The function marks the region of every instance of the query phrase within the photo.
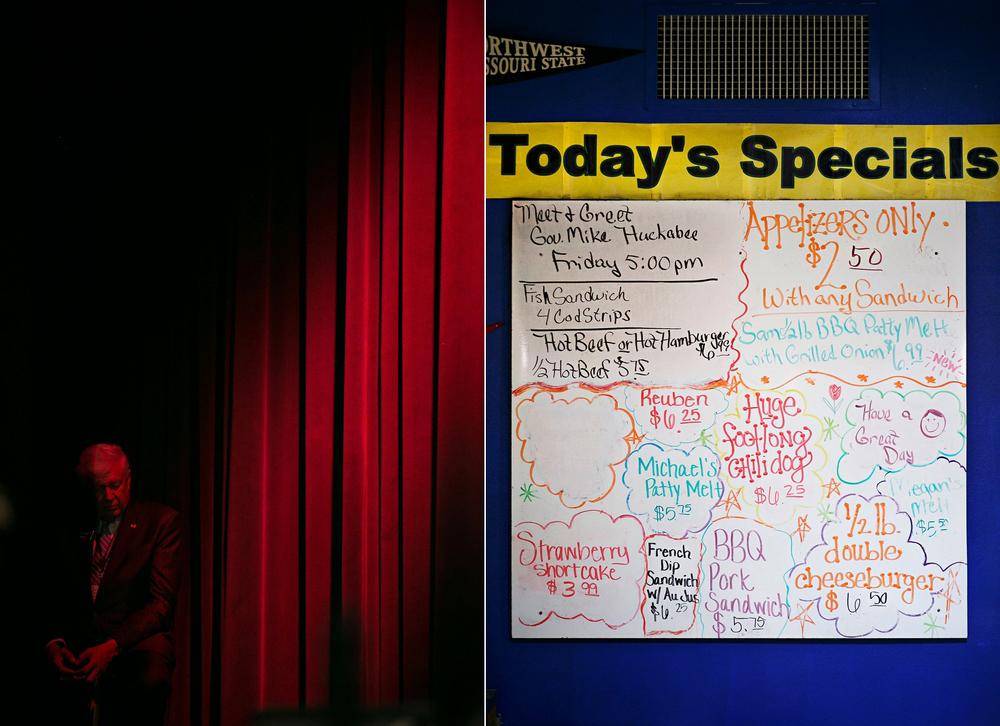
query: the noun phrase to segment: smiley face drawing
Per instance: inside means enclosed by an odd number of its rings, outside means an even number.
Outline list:
[[[929,409],[924,415],[920,422],[920,429],[922,434],[929,438],[934,438],[940,435],[945,429],[946,421],[943,413],[935,409]]]

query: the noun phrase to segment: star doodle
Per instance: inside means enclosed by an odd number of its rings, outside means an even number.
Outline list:
[[[937,625],[936,622],[936,617],[930,614],[929,618],[929,622],[922,623],[926,626],[925,633],[930,632],[932,639],[934,636],[934,630],[938,629],[943,630],[945,626]]]
[[[738,394],[738,388],[741,381],[740,376],[734,376],[731,381],[726,391],[727,396]]]
[[[519,496],[525,502],[533,501],[533,500],[538,494],[532,489],[530,484],[523,484]]]
[[[957,604],[956,600],[952,596],[952,590],[950,582],[948,588],[942,594],[946,604],[946,615],[945,620],[946,624],[950,613],[950,609],[952,604]]]
[[[894,384],[897,389],[901,389],[903,388],[903,384],[902,381],[896,381],[895,384]]]
[[[867,382],[868,380],[868,376],[864,374],[859,374],[857,377],[859,381],[863,382]]]
[[[817,513],[821,520],[821,524],[826,524],[833,521],[833,516],[832,505],[828,503],[817,507]]]
[[[798,610],[796,616],[789,619],[791,622],[798,621],[800,625],[802,637],[804,638],[804,632],[806,623],[815,625],[815,622],[808,613],[815,601],[811,601],[804,609],[800,603],[796,603]]]
[[[710,430],[705,428],[701,433],[698,439],[698,444],[703,446],[710,447],[718,443],[718,436],[713,429],[710,436],[709,434]]]
[[[831,417],[824,417],[824,421],[821,440],[824,441],[831,439],[839,426]]]
[[[815,380],[811,378],[808,377],[804,380],[810,385],[815,385]]]
[[[950,569],[948,571],[948,589],[950,589],[954,586],[957,591],[959,590],[958,583],[958,573]]]
[[[948,571],[948,585],[943,595],[946,602],[945,624],[947,624],[950,618],[950,612],[952,604],[959,604],[962,600],[951,597],[953,594],[960,598],[961,594],[957,579],[957,574],[950,569]]]
[[[800,543],[803,542],[806,535],[812,529],[807,523],[808,514],[807,516],[798,517],[798,525],[797,529],[793,531],[793,534],[799,535]]]
[[[742,511],[742,508],[739,499],[742,495],[743,487],[736,489],[730,489],[730,492],[727,498],[724,502],[726,509],[726,516],[729,516],[730,510],[734,505],[738,510]]]
[[[827,490],[826,498],[828,498],[835,493],[840,497],[840,482],[835,480],[834,478],[831,478],[829,484],[823,485],[823,489]]]
[[[936,382],[936,380],[934,376],[926,376],[925,379],[927,383],[932,384]]]
[[[761,382],[764,384],[769,384],[769,377],[767,376],[762,376],[761,378]]]
[[[632,431],[623,439],[634,449],[637,444],[644,438],[645,434],[639,435],[633,426]]]

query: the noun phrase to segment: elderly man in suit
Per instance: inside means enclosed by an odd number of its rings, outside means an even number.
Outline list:
[[[76,702],[90,704],[91,697],[98,703],[101,725],[162,723],[170,694],[170,679],[174,662],[173,617],[179,581],[179,517],[177,511],[160,504],[141,501],[131,496],[131,472],[126,456],[119,446],[99,444],[85,448],[76,471],[83,482],[93,488],[98,511],[94,531],[81,537],[74,548],[68,581],[62,584],[46,647],[50,662]]]

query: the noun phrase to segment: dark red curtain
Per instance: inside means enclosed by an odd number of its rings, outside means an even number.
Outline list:
[[[202,24],[169,19],[150,35],[101,36],[112,45],[75,70],[54,62],[55,99],[43,103],[41,207],[57,209],[42,237],[55,240],[75,232],[80,248],[68,259],[39,253],[23,264],[36,272],[29,296],[35,319],[14,327],[31,341],[19,371],[34,393],[20,401],[37,435],[27,448],[59,453],[44,466],[51,483],[16,500],[21,511],[38,512],[40,499],[57,498],[64,519],[72,519],[72,463],[82,447],[97,440],[121,442],[132,460],[136,494],[174,505],[184,515],[187,571],[176,620],[178,658],[170,717],[171,724],[241,724],[262,710],[314,708],[353,702],[369,706],[431,701],[452,720],[474,711],[482,702],[482,385],[483,142],[482,3],[409,0],[327,16],[225,17]],[[99,18],[66,18],[52,44],[60,61],[83,47],[74,30],[99,27]],[[20,467],[11,476],[32,479],[31,467]]]
[[[185,723],[190,703],[205,722],[239,723],[251,710],[321,705],[353,694],[365,705],[454,698],[458,688],[479,695],[475,673],[481,669],[482,275],[482,77],[477,65],[482,19],[481,5],[456,2],[407,2],[394,12],[358,14],[344,88],[311,88],[311,93],[347,93],[349,105],[305,101],[305,115],[276,113],[245,130],[228,247],[209,286],[202,325],[197,483],[186,493],[192,521],[192,578],[199,581],[183,604],[181,642],[201,645],[187,654],[176,674],[175,723]]]

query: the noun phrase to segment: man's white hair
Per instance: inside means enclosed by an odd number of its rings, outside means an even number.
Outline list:
[[[104,482],[124,480],[130,472],[129,461],[120,446],[109,444],[96,444],[86,448],[81,454],[76,471],[80,477],[96,482]]]

